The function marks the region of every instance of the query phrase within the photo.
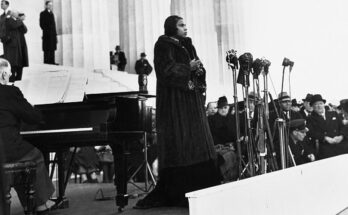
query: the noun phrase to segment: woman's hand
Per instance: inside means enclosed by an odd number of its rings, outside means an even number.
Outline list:
[[[194,60],[196,59],[192,60],[191,59],[190,65],[191,71],[194,71],[198,69],[200,64],[201,64],[201,61],[199,60]]]

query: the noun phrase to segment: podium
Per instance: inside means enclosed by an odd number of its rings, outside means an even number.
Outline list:
[[[205,215],[212,214],[227,215],[231,214],[246,215],[266,215],[279,214],[286,215],[337,214],[346,214],[348,205],[348,154],[335,157],[266,174],[247,179],[192,192],[186,194],[189,200],[189,205],[190,215]]]

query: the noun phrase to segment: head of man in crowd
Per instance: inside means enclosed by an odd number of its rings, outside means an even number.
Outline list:
[[[299,112],[300,110],[300,106],[301,106],[297,101],[296,99],[292,99],[292,103],[291,108],[292,111]]]
[[[280,109],[283,111],[290,111],[292,104],[292,102],[289,95],[288,96],[287,92],[282,92],[284,93],[280,93],[278,97],[279,105]]]
[[[258,97],[257,93],[253,92],[250,92],[248,96],[249,96],[249,110],[250,112],[254,112],[255,110],[255,104],[259,101],[259,97]]]
[[[207,108],[206,110],[207,116],[210,116],[216,114],[217,110],[217,103],[215,102],[210,102],[207,104]]]
[[[1,3],[1,9],[3,10],[7,10],[7,9],[9,6],[9,1],[5,0],[2,0]]]
[[[45,8],[48,10],[52,11],[53,7],[53,5],[52,1],[46,1],[45,4]]]
[[[9,80],[12,74],[11,72],[11,68],[10,63],[6,60],[2,58],[0,58],[0,84],[5,85],[7,85],[9,82]]]
[[[140,55],[140,56],[142,60],[146,59],[146,55],[143,51]]]
[[[320,115],[326,114],[325,113],[325,106],[326,100],[322,98],[323,97],[319,94],[315,94],[311,99],[310,104],[313,108],[313,111]]]
[[[311,99],[313,96],[314,95],[307,93],[309,94],[307,94],[305,99],[302,99],[304,108],[308,113],[309,111],[309,113],[313,111],[313,108],[310,104]]]
[[[226,97],[224,96],[223,96],[219,98],[217,103],[217,107],[219,115],[223,116],[227,116],[229,109],[229,105]]]
[[[118,44],[115,48],[116,52],[118,52],[122,49],[121,48]]]
[[[302,141],[303,141],[306,136],[307,131],[308,133],[308,129],[306,126],[306,121],[303,119],[294,119],[296,120],[291,120],[289,124],[290,130],[290,134],[292,138],[295,142]]]

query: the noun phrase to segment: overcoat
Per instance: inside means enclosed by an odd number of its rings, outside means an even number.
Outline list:
[[[55,51],[57,48],[57,38],[56,25],[54,15],[53,13],[48,11],[49,10],[45,10],[40,13],[40,26],[43,32],[42,37],[42,47],[43,51]]]
[[[327,158],[341,154],[348,153],[348,144],[346,139],[344,138],[341,143],[337,144],[331,144],[327,143],[324,139],[325,136],[332,137],[344,135],[343,128],[342,117],[335,112],[325,111],[325,119],[321,116],[315,112],[311,112],[313,113],[307,119],[307,123],[309,131],[307,134],[312,140],[319,143],[319,159]]]
[[[27,29],[23,22],[21,20],[12,18],[13,17],[8,17],[5,21],[5,25],[7,33],[7,34],[10,38],[9,42],[3,44],[4,50],[4,58],[8,60],[13,68],[15,66],[19,67],[23,67],[28,66],[28,55],[26,42],[24,36],[24,35],[27,31]]]
[[[192,73],[190,67],[190,62],[192,58],[198,56],[192,56],[179,40],[164,35],[159,37],[154,49],[154,65],[157,78],[156,118],[158,136],[159,164],[159,168],[176,167],[184,167],[215,159],[216,155],[213,144],[212,136],[209,127],[205,112],[204,103],[204,96],[199,88],[190,89],[188,84],[191,79],[192,82]],[[194,48],[191,43],[191,47],[195,54]]]

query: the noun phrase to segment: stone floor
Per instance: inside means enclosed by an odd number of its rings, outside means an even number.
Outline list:
[[[159,208],[143,210],[137,210],[132,208],[140,197],[141,195],[141,191],[137,189],[131,184],[128,185],[129,193],[131,195],[128,206],[126,206],[123,212],[119,213],[115,204],[115,200],[99,201],[95,200],[97,191],[100,189],[102,190],[105,196],[115,196],[115,189],[113,184],[91,184],[69,183],[67,188],[66,195],[69,200],[69,208],[65,209],[61,209],[50,212],[50,215],[109,215],[113,214],[132,215],[148,215],[152,214],[157,215],[175,215],[179,214],[188,215],[189,213],[188,209],[184,208]],[[20,206],[18,198],[15,192],[12,189],[12,196],[11,215],[23,215],[22,207]],[[96,196],[100,198],[100,195]]]

